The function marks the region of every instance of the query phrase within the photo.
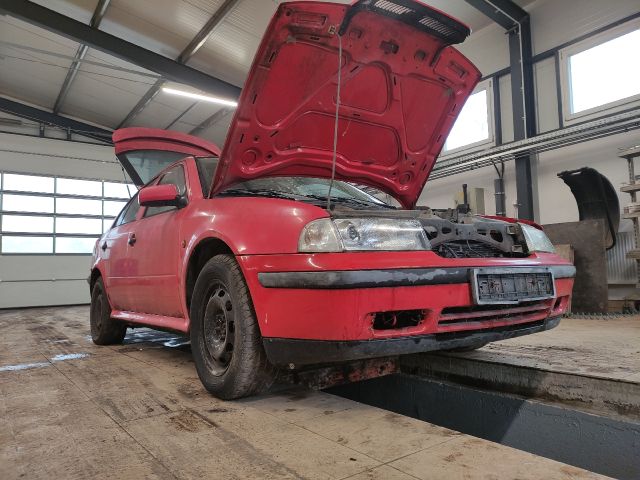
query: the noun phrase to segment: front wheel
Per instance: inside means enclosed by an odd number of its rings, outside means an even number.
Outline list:
[[[190,334],[193,357],[200,380],[208,391],[221,399],[228,400],[255,394],[269,387],[273,380],[273,368],[268,362],[262,344],[260,332],[249,293],[240,268],[232,255],[219,255],[209,260],[200,273],[195,284],[190,311]]]
[[[104,287],[103,281],[100,277],[94,284],[91,294],[90,321],[91,336],[94,343],[98,345],[104,345],[121,344],[125,337],[127,328],[125,324],[111,318],[111,308]]]

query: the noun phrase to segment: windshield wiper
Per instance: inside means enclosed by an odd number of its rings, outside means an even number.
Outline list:
[[[396,209],[395,207],[382,202],[380,203],[372,201],[362,200],[353,198],[339,197],[332,196],[331,201],[334,202],[350,203],[355,204],[366,206],[375,206],[383,208],[392,209]],[[305,195],[305,197],[311,198],[327,202],[327,196],[317,195]]]
[[[277,198],[293,200],[296,200],[295,196],[285,194],[280,192],[268,190],[258,190],[236,189],[227,189],[219,194],[218,196],[251,196],[256,197]]]

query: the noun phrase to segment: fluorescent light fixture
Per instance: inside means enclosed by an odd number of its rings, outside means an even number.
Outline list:
[[[209,96],[199,94],[175,89],[171,88],[163,87],[162,90],[167,93],[207,102],[219,104],[231,107],[237,107],[238,103],[237,102]]]

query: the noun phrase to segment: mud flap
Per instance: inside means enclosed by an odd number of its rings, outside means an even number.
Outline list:
[[[604,220],[607,231],[605,241],[607,251],[616,245],[616,236],[619,228],[620,218],[620,208],[619,201],[616,191],[610,181],[596,170],[588,166],[580,169],[561,172],[557,175],[569,186],[577,202],[579,213],[579,220]]]

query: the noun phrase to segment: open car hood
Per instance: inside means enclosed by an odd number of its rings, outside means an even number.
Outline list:
[[[338,77],[339,35],[342,43],[341,72],[341,105],[339,111],[336,178],[374,187],[395,197],[407,208],[415,205],[449,132],[463,105],[480,78],[480,73],[471,62],[449,45],[461,42],[470,34],[467,27],[436,10],[412,0],[362,0],[349,5],[320,2],[293,2],[280,5],[265,34],[242,92],[237,110],[229,131],[212,189],[215,193],[236,182],[267,176],[294,176],[331,177]]]
[[[113,134],[113,139],[116,156],[136,186],[140,187],[148,182],[169,165],[187,156],[220,157],[220,148],[213,143],[194,136],[179,132],[159,129],[134,127],[116,130]]]

